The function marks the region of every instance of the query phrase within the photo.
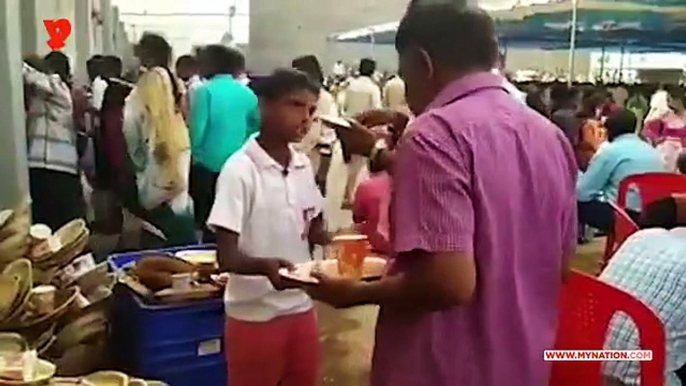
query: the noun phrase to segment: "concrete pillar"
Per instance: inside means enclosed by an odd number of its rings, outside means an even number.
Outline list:
[[[115,51],[113,39],[113,15],[112,0],[101,0],[101,13],[103,21],[102,30],[102,50],[103,54],[108,55],[115,54]]]
[[[91,2],[92,12],[91,18],[92,28],[92,54],[102,54],[102,26],[101,19],[102,21],[101,11],[102,7],[101,0],[88,0]]]
[[[17,38],[21,33],[20,23],[21,17],[17,17],[20,13],[20,0],[2,0],[0,4],[0,89],[3,93],[3,103],[0,103],[0,135],[0,158],[2,162],[0,169],[0,180],[3,184],[0,194],[0,208],[14,208],[28,198],[28,169],[26,155],[25,115],[23,105],[23,96],[21,48],[23,44]],[[27,0],[21,0],[23,4]]]
[[[36,54],[38,53],[38,28],[44,26],[37,24],[37,17],[36,0],[22,0],[20,4],[20,8],[19,12],[21,21],[21,34],[17,36],[21,36],[21,50],[23,55]]]
[[[93,53],[93,43],[92,39],[94,26],[93,20],[91,15],[93,10],[91,0],[76,0],[72,36],[76,48],[75,67],[75,79],[81,84],[88,81],[86,66],[87,61]]]
[[[111,31],[113,46],[113,54],[118,55],[120,50],[120,48],[117,33],[118,35],[118,28],[120,20],[119,12],[119,8],[115,5],[112,9],[112,18]]]
[[[129,59],[130,54],[129,52],[130,48],[130,44],[128,40],[123,22],[120,21],[116,26],[115,33],[115,37],[117,49],[117,55],[122,58],[125,65],[129,62],[130,58]]]

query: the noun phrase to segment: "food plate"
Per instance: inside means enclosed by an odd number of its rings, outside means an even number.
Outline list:
[[[291,271],[284,268],[280,269],[279,273],[282,277],[299,282],[309,284],[317,284],[318,280],[310,275],[316,268],[322,273],[331,277],[340,277],[336,260],[324,260],[315,262],[315,261],[299,264],[297,264],[295,270]],[[381,278],[385,272],[387,262],[385,259],[377,257],[368,257],[364,260],[362,280],[375,280]]]
[[[192,264],[197,265],[216,265],[217,261],[217,250],[188,250],[184,251],[176,252],[175,256]]]
[[[350,122],[343,118],[331,115],[320,115],[319,118],[322,122],[329,126],[333,126],[335,128],[339,127],[342,128],[352,128],[352,124]]]

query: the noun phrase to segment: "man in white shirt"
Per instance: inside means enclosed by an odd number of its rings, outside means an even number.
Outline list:
[[[368,57],[361,60],[359,68],[359,76],[351,80],[345,91],[345,96],[343,108],[344,115],[348,117],[354,117],[367,111],[374,110],[382,108],[382,103],[381,90],[379,86],[372,78],[376,70],[376,62]],[[366,160],[361,157],[354,157],[347,161],[348,165],[348,177],[344,197],[344,206],[349,207],[351,203],[354,192],[359,180],[363,178]]]
[[[361,60],[359,68],[359,76],[351,80],[345,91],[345,102],[343,108],[345,115],[349,117],[353,117],[367,111],[381,108],[382,104],[381,91],[379,86],[372,78],[376,70],[376,62],[368,57]]]
[[[95,110],[100,111],[103,103],[106,90],[108,86],[107,79],[114,78],[121,78],[123,70],[123,64],[121,59],[115,56],[108,55],[101,59],[101,71],[95,78],[92,84],[91,105]]]
[[[666,348],[665,386],[680,386],[686,378],[684,368],[686,362],[686,273],[686,228],[682,227],[686,222],[686,195],[673,195],[673,197],[648,206],[643,226],[655,228],[642,230],[633,235],[621,246],[602,273],[600,279],[630,294],[651,308],[661,320],[665,328]],[[611,320],[605,348],[615,350],[639,350],[639,337],[634,323],[623,314],[618,314]],[[638,385],[639,362],[608,362],[603,365],[603,372],[611,385]]]
[[[406,102],[405,95],[405,84],[401,77],[396,74],[389,80],[386,83],[383,90],[384,107],[388,108],[392,110],[405,113],[409,115],[409,109]]]
[[[314,386],[318,384],[318,370],[321,355],[316,317],[311,299],[300,289],[280,277],[279,270],[310,261],[310,244],[326,244],[329,239],[323,228],[322,213],[323,199],[315,183],[314,176],[307,156],[292,149],[289,144],[300,141],[311,125],[316,106],[319,87],[300,71],[280,70],[260,81],[254,92],[260,97],[261,125],[259,136],[251,139],[227,161],[218,179],[216,199],[207,224],[216,230],[220,268],[230,273],[225,296],[227,319],[226,335],[226,350],[232,386],[272,386],[285,385]]]
[[[334,65],[332,69],[332,72],[335,77],[340,78],[344,78],[347,74],[347,70],[345,64],[340,60],[338,60]]]
[[[669,102],[669,93],[663,89],[659,89],[651,96],[650,103],[650,109],[647,114],[644,120],[645,123],[649,122],[653,120],[659,119],[666,115],[670,111]]]

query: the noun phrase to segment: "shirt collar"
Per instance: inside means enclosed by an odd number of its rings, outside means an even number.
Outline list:
[[[626,134],[622,134],[614,138],[612,141],[613,142],[624,140],[635,139],[640,139],[640,138],[637,134],[633,133],[624,133]]]
[[[235,80],[234,76],[230,74],[226,74],[222,73],[223,74],[219,74],[215,75],[211,78],[212,80],[217,79],[230,79]]]
[[[281,171],[285,168],[275,160],[260,146],[255,137],[252,137],[246,144],[246,153],[257,166],[263,169],[275,168]],[[303,155],[297,152],[291,148],[291,161],[287,169],[288,171],[303,169],[306,165]]]
[[[455,100],[466,96],[483,89],[494,88],[499,88],[507,92],[503,86],[503,79],[501,76],[488,71],[484,71],[465,76],[454,81],[447,85],[429,105],[429,109],[440,107],[450,103]]]

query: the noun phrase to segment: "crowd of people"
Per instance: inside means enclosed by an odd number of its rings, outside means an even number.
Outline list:
[[[362,59],[353,77],[340,61],[328,81],[315,55],[301,56],[268,76],[247,80],[244,55],[234,49],[214,44],[178,58],[172,70],[172,48],[163,37],[146,32],[135,48],[141,67],[125,74],[120,58],[96,55],[88,61],[89,83],[83,87],[72,86],[69,59],[61,52],[24,60],[30,183],[34,221],[56,228],[74,218],[84,217],[95,199],[84,200],[84,184],[100,194],[108,209],[96,209],[92,226],[102,232],[121,232],[122,207],[145,223],[146,232],[161,246],[216,242],[221,270],[231,273],[226,290],[226,349],[232,386],[316,386],[321,355],[313,299],[339,307],[380,305],[370,383],[375,386],[546,385],[550,370],[541,353],[555,344],[558,297],[576,249],[580,227],[589,226],[604,233],[612,232],[619,183],[628,176],[649,172],[685,172],[686,158],[681,155],[686,124],[683,88],[649,90],[643,86],[513,85],[502,75],[493,22],[484,11],[450,4],[422,4],[412,1],[398,29],[399,75],[379,77],[374,60]],[[619,252],[599,278],[626,290],[656,309],[668,330],[668,380],[676,386],[686,358],[681,352],[683,272],[677,232],[640,231]],[[377,282],[355,282],[318,275],[319,285],[308,286],[282,279],[278,270],[311,260],[314,245],[329,245],[332,232],[347,227],[328,211],[351,208],[357,230],[368,235],[374,251],[392,257],[388,274]],[[662,201],[642,213],[638,195],[631,195],[625,209],[642,227],[671,229],[683,223],[686,211],[681,195]],[[636,328],[616,319],[609,340],[614,348],[636,348]],[[605,367],[607,379],[622,385],[636,385],[637,364]],[[347,117],[352,127],[343,129],[317,118],[326,115]]]

